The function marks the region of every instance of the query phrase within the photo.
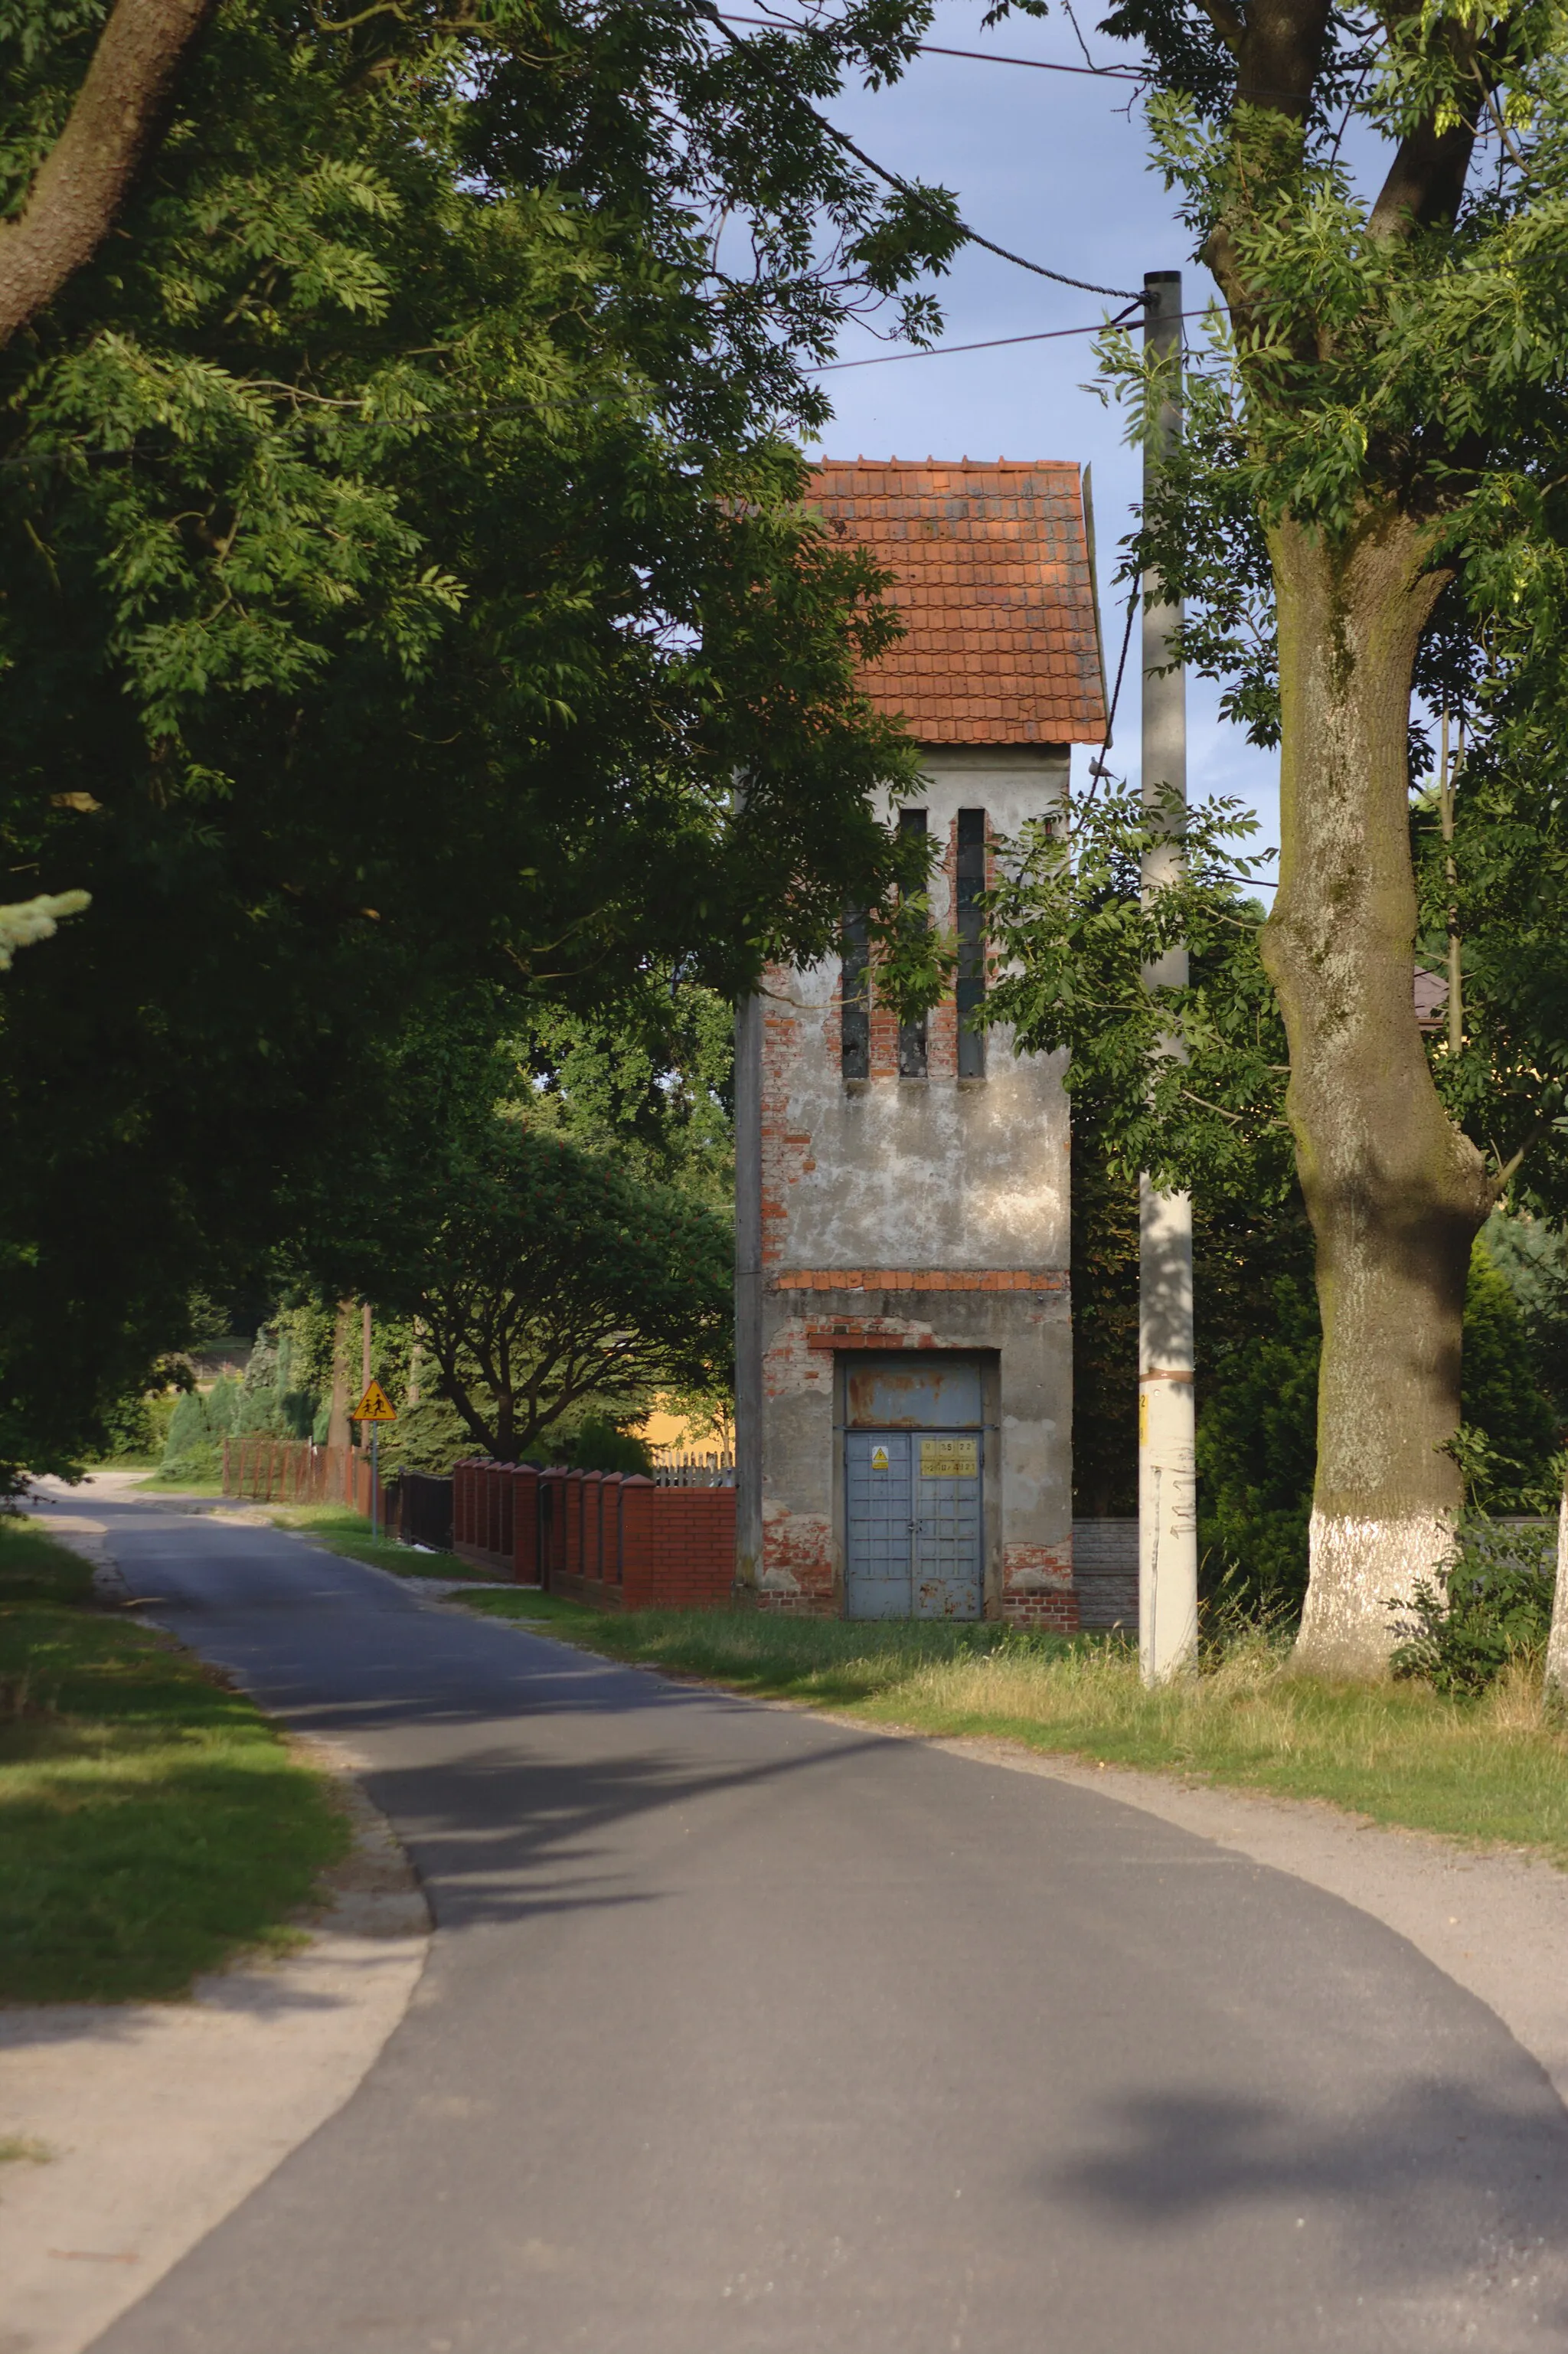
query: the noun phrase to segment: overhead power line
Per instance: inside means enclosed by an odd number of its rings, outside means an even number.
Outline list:
[[[941,56],[1013,67],[1140,83],[1147,78],[1132,68],[1077,65],[949,48],[927,43],[916,44],[917,53]],[[813,29],[808,27],[789,24],[783,19],[726,13],[722,20],[726,24],[749,25],[775,30],[802,32]]]
[[[1145,297],[1141,291],[1111,288],[1077,279],[1021,257],[973,230],[967,223],[958,223],[965,241],[980,247],[1028,271],[1080,291],[1102,294],[1125,302],[1143,303]],[[803,100],[797,100],[806,112],[830,136],[884,183],[905,196],[916,196],[919,192],[914,186],[871,157],[830,120]],[[730,28],[730,21],[711,0],[695,0],[696,12],[719,27],[732,46],[740,47]],[[791,27],[778,23],[773,29],[788,30]],[[752,20],[768,24],[767,19]]]
[[[1142,298],[1114,318],[1083,325],[1005,337],[989,339],[959,345],[943,345],[913,350],[818,365],[810,372],[815,374],[947,355],[1079,335],[1097,334],[1125,323],[1134,309],[1142,307]],[[1206,308],[1177,313],[1182,319],[1206,315]]]

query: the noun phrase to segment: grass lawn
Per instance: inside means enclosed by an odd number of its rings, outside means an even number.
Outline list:
[[[504,1587],[462,1597],[470,1609],[532,1622],[590,1649],[753,1692],[935,1734],[997,1736],[1032,1748],[1332,1804],[1378,1820],[1473,1841],[1531,1848],[1568,1868],[1568,1731],[1545,1710],[1538,1674],[1519,1668],[1478,1702],[1444,1700],[1422,1684],[1334,1685],[1292,1673],[1280,1648],[1245,1640],[1213,1671],[1150,1694],[1128,1649],[1104,1639],[1018,1635],[998,1627],[800,1619],[747,1610],[603,1615],[547,1596]]]
[[[309,1900],[317,1873],[344,1852],[349,1835],[326,1778],[299,1764],[270,1721],[168,1638],[123,1613],[94,1606],[90,1566],[27,1521],[0,1516],[0,2001],[21,2002],[175,1998],[242,1946],[283,1948],[298,1935],[291,1919]]]

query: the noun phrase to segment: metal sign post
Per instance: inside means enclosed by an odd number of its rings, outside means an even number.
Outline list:
[[[1144,1683],[1156,1686],[1192,1664],[1197,1647],[1193,1289],[1192,1204],[1189,1193],[1157,1193],[1146,1174],[1140,1180],[1140,1288],[1139,1412],[1139,1655]],[[1160,580],[1146,576],[1142,641],[1142,800],[1159,835],[1143,858],[1142,879],[1145,899],[1181,878],[1185,862],[1181,830],[1187,787],[1184,679],[1181,667],[1171,667],[1170,642],[1181,621],[1181,606],[1165,599]],[[1181,280],[1180,272],[1161,271],[1145,277],[1145,350],[1173,361],[1173,379],[1143,455],[1146,507],[1163,457],[1180,437]],[[1186,985],[1188,952],[1177,947],[1144,972],[1150,988]]]
[[[353,1420],[370,1424],[372,1468],[371,1520],[373,1539],[379,1534],[378,1431],[382,1422],[395,1422],[398,1416],[377,1381],[369,1379],[364,1394],[354,1411]]]

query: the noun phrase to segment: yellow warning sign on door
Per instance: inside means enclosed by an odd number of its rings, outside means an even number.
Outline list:
[[[978,1443],[972,1439],[943,1438],[920,1441],[920,1477],[925,1478],[975,1477],[978,1471]]]
[[[887,1471],[890,1468],[889,1451],[885,1445],[878,1444],[874,1447],[871,1458],[871,1469],[875,1471]]]
[[[352,1419],[364,1422],[388,1422],[397,1420],[397,1416],[378,1382],[372,1380],[357,1405],[352,1411]]]

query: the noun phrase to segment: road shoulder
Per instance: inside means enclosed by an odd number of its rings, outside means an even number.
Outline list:
[[[425,1964],[431,1922],[402,1844],[352,1776],[352,1758],[334,1744],[309,1743],[309,1762],[333,1773],[354,1831],[350,1852],[323,1878],[322,1904],[302,1949],[285,1959],[244,1962],[199,1980],[190,2001],[119,2005],[56,2004],[0,2009],[0,2136],[41,2153],[0,2165],[0,2278],[5,2285],[0,2354],[79,2354],[352,2096],[405,2014]],[[117,1577],[101,1523],[63,1524],[51,1515],[51,1531],[92,1558],[100,1582]]]

